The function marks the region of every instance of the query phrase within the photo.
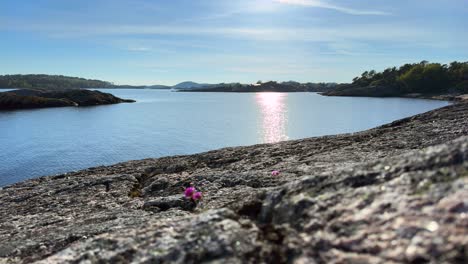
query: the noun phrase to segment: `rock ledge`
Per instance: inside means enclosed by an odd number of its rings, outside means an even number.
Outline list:
[[[468,229],[468,103],[463,102],[358,133],[305,139],[271,144],[222,149],[199,154],[133,161],[56,176],[37,178],[0,189],[0,263],[103,263],[166,263],[400,263],[467,263]],[[203,202],[195,207],[181,197],[183,188],[192,184],[205,193]],[[271,176],[271,170],[280,170],[279,176]]]

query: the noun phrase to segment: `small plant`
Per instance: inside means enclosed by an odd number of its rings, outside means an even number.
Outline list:
[[[195,202],[196,202],[202,199],[202,193],[197,191],[196,191],[195,187],[191,186],[189,187],[187,187],[184,192],[185,197],[190,199]]]
[[[196,200],[201,200],[202,196],[202,193],[200,192],[195,192],[192,197],[193,200],[198,201]]]
[[[196,191],[196,189],[194,187],[190,186],[191,187],[187,187],[184,192],[185,197],[190,198],[191,198]]]

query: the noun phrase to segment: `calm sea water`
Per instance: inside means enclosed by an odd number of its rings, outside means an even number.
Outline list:
[[[153,90],[132,90],[102,90],[123,98],[135,99],[138,103],[78,108],[73,107],[12,111],[0,111],[0,186],[39,176],[55,174],[101,165],[107,165],[128,160],[171,155],[196,153],[223,147],[245,145],[325,135],[360,131],[412,115],[447,105],[447,102],[426,100],[393,98],[381,99],[375,98],[326,97],[313,93],[266,93],[248,94],[226,93],[181,93]]]

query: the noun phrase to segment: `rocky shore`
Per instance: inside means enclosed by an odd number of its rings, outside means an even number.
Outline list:
[[[93,90],[79,89],[57,90],[25,89],[16,90],[4,92],[0,92],[0,110],[30,109],[33,108],[61,107],[74,106],[91,106],[111,104],[136,102],[133,100],[119,98],[111,94]]]
[[[369,88],[365,88],[361,89],[357,88],[347,89],[342,89],[338,88],[333,90],[324,92],[320,92],[321,95],[326,96],[334,96],[357,97],[378,97],[383,98],[394,97],[403,98],[424,99],[437,100],[457,102],[461,101],[468,100],[468,94],[457,94],[459,93],[451,94],[447,93],[441,94],[431,94],[415,93],[401,94],[394,90],[383,87],[373,87]]]
[[[62,175],[38,178],[8,186],[0,190],[0,263],[167,263],[464,263],[468,261],[468,103],[464,101],[437,110],[407,118],[373,129],[357,133],[304,139],[271,144],[221,149],[200,154],[131,161],[106,167],[98,167]],[[203,201],[196,205],[183,197],[183,188],[191,185],[203,192]],[[272,175],[272,170],[278,170],[280,175]]]

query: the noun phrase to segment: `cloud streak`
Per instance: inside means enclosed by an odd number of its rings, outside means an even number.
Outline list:
[[[427,40],[428,34],[420,29],[402,26],[380,24],[368,25],[357,25],[342,27],[339,29],[331,27],[258,27],[254,28],[240,27],[181,26],[162,26],[140,25],[41,25],[37,24],[16,27],[16,30],[47,34],[52,37],[61,38],[78,38],[119,36],[123,37],[134,36],[163,36],[200,37],[242,39],[256,41],[308,42],[333,42],[346,40],[407,42]],[[435,34],[438,32],[433,32],[430,34]]]
[[[128,47],[127,50],[133,52],[147,52],[151,51],[151,49],[147,47]]]
[[[321,0],[273,0],[278,3],[285,4],[300,6],[311,7],[321,8],[334,10],[343,13],[351,15],[374,15],[378,16],[389,15],[391,14],[386,12],[381,11],[369,10],[360,10],[341,6],[332,4],[329,3]]]

